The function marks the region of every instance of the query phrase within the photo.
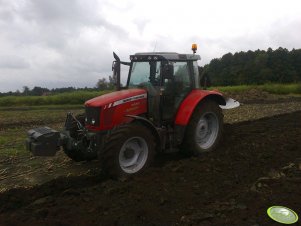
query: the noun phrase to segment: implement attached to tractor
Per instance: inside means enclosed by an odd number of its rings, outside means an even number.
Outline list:
[[[54,156],[56,152],[60,149],[60,142],[59,144],[60,136],[60,132],[59,132],[48,127],[39,127],[41,128],[32,129],[28,131],[27,145],[27,149],[31,151],[35,156]]]
[[[222,108],[226,109],[238,107],[239,103],[232,99],[227,99],[217,91],[208,91],[199,87],[200,81],[197,61],[200,60],[200,56],[195,54],[197,45],[193,44],[193,54],[181,54],[170,52],[137,53],[130,56],[130,62],[122,62],[114,52],[113,70],[116,83],[117,91],[94,98],[85,102],[85,114],[75,116],[71,113],[68,113],[63,131],[59,132],[48,127],[35,128],[28,131],[27,147],[34,155],[45,156],[53,156],[61,147],[70,158],[76,161],[99,159],[103,169],[112,176],[118,176],[138,173],[144,170],[152,161],[156,153],[177,150],[196,156],[202,153],[214,150],[217,146],[222,134],[223,122]],[[121,64],[129,66],[129,72],[126,86],[121,88],[120,77],[120,68]]]

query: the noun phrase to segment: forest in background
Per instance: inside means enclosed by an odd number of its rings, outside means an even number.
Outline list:
[[[210,84],[214,86],[255,85],[270,83],[294,83],[301,82],[301,49],[294,49],[289,51],[285,48],[279,48],[273,51],[270,47],[267,51],[261,50],[243,52],[243,51],[232,54],[233,53],[228,53],[219,58],[211,60],[211,62],[200,69],[201,74],[208,79]]]

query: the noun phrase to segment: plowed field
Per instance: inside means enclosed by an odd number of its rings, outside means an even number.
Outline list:
[[[294,210],[301,216],[301,99],[286,99],[279,102],[275,101],[253,101],[242,106],[238,109],[225,112],[225,120],[224,137],[217,150],[203,155],[197,158],[193,157],[188,158],[176,153],[157,156],[155,164],[143,174],[123,180],[113,180],[103,175],[97,161],[86,163],[74,163],[61,153],[53,159],[43,159],[26,156],[1,159],[0,178],[2,192],[0,196],[0,226],[23,225],[55,225],[59,226],[88,225],[202,225],[207,226],[214,225],[261,225],[280,225],[269,218],[266,213],[267,208],[274,205],[284,205]],[[9,133],[9,127],[3,127],[2,132]],[[27,123],[19,132],[25,132],[28,127]],[[1,151],[6,147],[4,142]]]

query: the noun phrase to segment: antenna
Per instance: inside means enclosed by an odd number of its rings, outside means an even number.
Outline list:
[[[153,52],[155,52],[157,45],[157,40],[156,40]]]

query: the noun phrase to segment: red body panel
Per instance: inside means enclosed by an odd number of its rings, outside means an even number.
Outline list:
[[[195,108],[200,101],[206,97],[210,95],[218,95],[222,97],[222,94],[216,91],[201,90],[195,89],[197,90],[192,90],[190,94],[184,99],[180,106],[176,115],[175,124],[177,125],[186,126],[189,122],[191,116]]]
[[[134,96],[147,93],[146,92],[146,90],[142,89],[127,89],[129,90],[125,90],[117,91],[99,96],[89,100],[85,102],[85,106],[96,107],[102,107],[106,105],[122,99],[125,99]]]
[[[96,131],[103,130],[110,130],[115,126],[124,123],[129,122],[134,119],[125,116],[127,115],[139,115],[147,112],[147,94],[146,90],[142,89],[130,89],[126,90],[118,91],[114,92],[100,96],[87,101],[84,105],[91,107],[101,107],[100,120],[100,126],[98,127],[87,125],[88,129]]]

